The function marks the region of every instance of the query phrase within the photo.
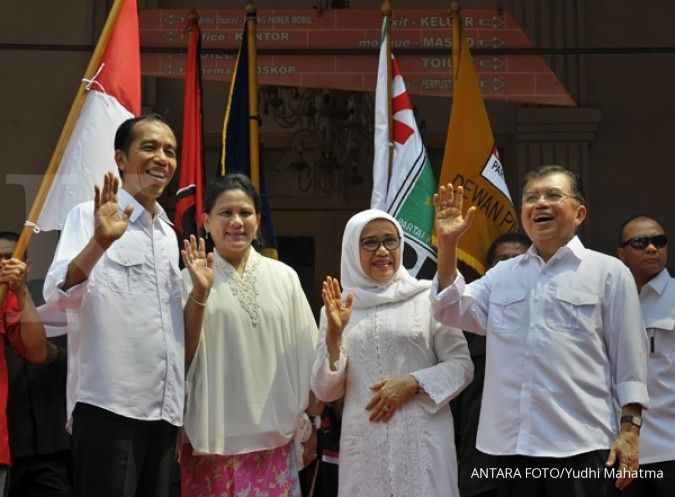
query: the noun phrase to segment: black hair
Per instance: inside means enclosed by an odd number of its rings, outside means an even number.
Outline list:
[[[543,177],[555,173],[560,173],[566,176],[570,179],[572,190],[572,194],[581,204],[585,204],[585,194],[583,185],[580,177],[574,172],[559,165],[545,165],[529,171],[525,174],[522,185],[522,189],[524,192],[525,187],[530,180]]]
[[[208,185],[204,198],[204,212],[210,214],[219,196],[223,193],[230,190],[241,190],[251,199],[256,214],[262,215],[262,201],[259,193],[253,185],[249,177],[240,173],[229,173],[224,176],[218,177]],[[255,248],[260,249],[264,246],[260,227],[262,222],[260,224],[253,243]]]
[[[497,237],[491,244],[487,252],[486,262],[488,267],[493,266],[497,246],[503,243],[507,243],[516,242],[528,248],[531,244],[531,240],[527,235],[517,232],[507,232]]]
[[[16,242],[18,242],[20,236],[17,232],[9,231],[0,231],[0,239],[5,240]]]
[[[19,233],[11,231],[0,231],[0,240],[7,240],[16,243],[18,243],[20,237]],[[28,256],[28,250],[26,249],[24,253],[23,257],[25,260]]]
[[[261,198],[248,176],[240,173],[230,173],[223,176],[219,177],[212,181],[208,187],[204,199],[204,209],[206,213],[210,213],[214,206],[218,197],[224,192],[235,189],[242,190],[253,202],[256,214],[260,214],[262,209]]]
[[[632,222],[638,220],[652,221],[657,223],[663,231],[663,226],[661,222],[654,218],[643,214],[638,214],[640,215],[635,215],[627,219],[621,226],[619,230],[618,244],[621,245],[625,241],[623,237],[624,235],[624,231],[627,225]]]
[[[120,150],[126,153],[131,145],[131,144],[135,138],[135,134],[133,129],[136,124],[143,121],[148,121],[159,122],[167,126],[169,126],[165,119],[161,115],[152,113],[131,118],[128,119],[118,126],[114,140],[114,150]]]

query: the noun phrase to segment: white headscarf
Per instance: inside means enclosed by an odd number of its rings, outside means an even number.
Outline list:
[[[378,305],[405,300],[431,287],[431,282],[427,280],[418,280],[409,274],[402,264],[404,241],[402,228],[395,218],[383,211],[375,209],[369,209],[360,212],[353,216],[346,224],[342,242],[341,269],[341,282],[345,295],[351,292],[354,296],[353,306],[357,308],[366,308]],[[393,278],[386,282],[379,282],[367,277],[361,266],[360,259],[360,242],[361,234],[365,226],[374,219],[386,219],[394,224],[401,239],[399,265]]]

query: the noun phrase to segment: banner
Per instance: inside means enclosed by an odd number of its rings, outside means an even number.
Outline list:
[[[250,143],[252,138],[250,134],[249,119],[258,119],[258,116],[252,116],[249,110],[249,92],[254,91],[257,96],[257,88],[250,90],[249,85],[248,26],[245,25],[240,49],[231,82],[230,89],[223,127],[221,163],[218,175],[236,172],[252,177]],[[276,238],[272,223],[271,211],[265,181],[264,168],[260,166],[260,185],[259,189],[262,206],[260,231],[263,239],[264,248],[263,253],[269,257],[277,259],[277,251]]]
[[[200,46],[201,32],[198,26],[198,16],[195,11],[189,17],[185,28],[188,33],[188,61],[185,79],[183,114],[183,133],[181,146],[180,173],[174,222],[174,226],[180,242],[191,234],[198,236],[203,223],[203,143],[201,77],[200,60]]]
[[[393,55],[389,58],[388,41],[390,34],[390,18],[386,16],[383,22],[376,91],[373,176],[373,188],[370,207],[386,211],[398,220],[404,231],[406,244],[402,262],[411,275],[420,278],[432,279],[436,270],[436,255],[431,243],[434,211],[431,200],[436,189],[435,178],[416,123],[412,105],[399,67]],[[389,84],[391,88],[392,125],[390,130],[389,107]],[[389,83],[388,68],[391,63],[392,82]],[[390,139],[392,148],[390,160]]]
[[[454,90],[448,131],[441,170],[440,183],[444,185],[452,182],[455,187],[462,186],[464,190],[465,206],[475,205],[477,209],[472,227],[460,238],[458,258],[480,274],[484,274],[486,270],[485,263],[486,252],[493,240],[503,233],[517,230],[517,216],[505,180],[503,168],[495,144],[491,128],[466,39],[462,29],[459,49],[459,59]]]
[[[141,77],[138,18],[136,0],[124,0],[97,73],[90,81],[86,81],[88,93],[73,129],[45,203],[36,224],[42,230],[61,230],[68,212],[77,204],[93,199],[95,184],[101,185],[106,172],[111,171],[118,176],[118,169],[114,157],[114,135],[119,125],[124,121],[140,113],[140,83]]]

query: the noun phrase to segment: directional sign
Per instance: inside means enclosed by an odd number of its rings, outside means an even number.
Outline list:
[[[382,17],[379,10],[353,9],[324,11],[320,16],[317,10],[299,9],[261,9],[258,14],[257,45],[261,53],[258,57],[259,84],[264,85],[299,86],[364,91],[374,91],[377,67],[377,54],[375,50],[379,45]],[[392,30],[393,45],[410,93],[424,95],[451,96],[451,31],[446,9],[395,9]],[[473,57],[485,98],[511,101],[572,106],[575,102],[540,55],[482,55]],[[462,13],[468,41],[473,48],[528,48],[533,45],[508,11],[489,9],[464,9]],[[203,51],[219,50],[236,52],[240,45],[245,15],[241,10],[199,10]],[[186,47],[186,39],[181,31],[187,11],[179,10],[140,10],[141,47],[180,49]],[[183,78],[185,59],[183,54],[142,53],[142,70],[144,75]],[[205,53],[202,59],[203,78],[229,81],[236,56],[228,54]],[[447,55],[438,55],[438,49],[447,49]],[[335,55],[341,50],[348,51],[350,55]]]

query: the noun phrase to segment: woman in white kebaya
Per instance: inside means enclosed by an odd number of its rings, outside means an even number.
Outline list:
[[[326,277],[322,293],[325,307],[321,317],[320,338],[312,374],[312,388],[319,399],[329,402],[345,396],[340,447],[339,496],[448,497],[458,496],[456,459],[453,435],[453,423],[448,401],[458,394],[472,379],[473,368],[464,336],[460,330],[439,324],[431,316],[429,300],[430,282],[412,278],[402,265],[403,235],[399,222],[385,212],[372,209],[355,214],[347,223],[342,243],[341,276],[344,293],[336,278]]]

